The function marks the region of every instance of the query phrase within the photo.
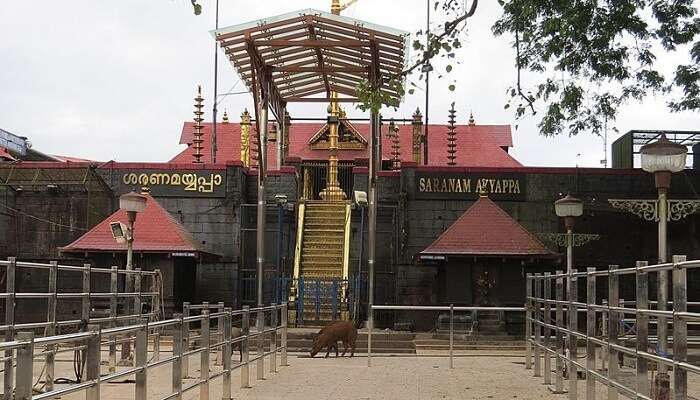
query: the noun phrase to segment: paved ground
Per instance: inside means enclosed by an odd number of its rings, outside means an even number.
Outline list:
[[[534,378],[531,371],[525,371],[522,357],[516,357],[506,354],[485,356],[482,352],[461,352],[460,356],[454,358],[454,369],[449,369],[449,358],[426,355],[420,356],[394,356],[372,357],[373,366],[367,369],[367,359],[363,356],[351,358],[310,358],[306,355],[289,355],[290,367],[279,367],[279,373],[270,375],[267,360],[265,367],[265,380],[257,381],[255,366],[251,366],[250,375],[251,388],[240,390],[240,369],[233,374],[233,398],[243,400],[375,399],[389,400],[460,399],[568,399],[566,395],[554,395],[542,382],[542,378]],[[171,382],[171,370],[168,364],[149,371],[149,399],[161,399],[170,394]],[[125,400],[134,398],[134,382],[129,380],[123,383],[103,384],[101,399]],[[72,360],[62,357],[56,367],[58,376],[72,376]],[[221,399],[222,391],[221,377],[210,382],[210,399]],[[190,375],[199,377],[199,357],[190,357]],[[700,398],[700,379],[690,379],[690,394]],[[185,394],[184,399],[199,399],[199,389],[195,388]],[[596,398],[607,398],[607,389],[599,384]],[[585,381],[579,381],[579,399],[585,398]],[[84,399],[83,392],[62,397],[64,399]],[[36,362],[35,380],[40,374],[41,363]],[[189,379],[183,383],[184,387],[197,380]],[[217,373],[221,368],[215,367],[211,373]]]

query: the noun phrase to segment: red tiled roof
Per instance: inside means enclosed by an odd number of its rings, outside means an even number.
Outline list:
[[[81,158],[68,156],[58,155],[51,155],[51,157],[53,157],[62,162],[79,163],[85,163],[96,162],[93,160],[85,159]]]
[[[6,148],[2,147],[0,147],[0,158],[5,160],[8,161],[15,161],[16,159],[8,152]]]
[[[147,201],[145,210],[137,216],[134,229],[135,231],[134,252],[199,252],[203,251],[188,231],[166,210],[151,195],[147,195]],[[120,209],[115,212],[79,238],[60,250],[64,252],[103,252],[126,251],[127,245],[116,242],[111,233],[110,223],[120,221],[127,224],[128,219],[126,211]]]
[[[521,164],[500,147],[512,147],[511,129],[509,125],[458,125],[456,129],[457,142],[456,164],[460,166],[475,167],[521,167]],[[293,123],[290,127],[289,157],[297,157],[303,160],[327,160],[328,150],[312,149],[307,142],[324,126],[319,123]],[[240,161],[240,123],[220,123],[217,127],[217,162]],[[430,165],[447,166],[447,129],[445,125],[429,125],[429,157]],[[400,151],[402,161],[413,161],[412,152],[412,125],[399,125]],[[368,157],[368,150],[338,150],[338,159],[346,161]],[[392,158],[391,140],[386,133],[389,124],[382,126],[382,158],[387,161]],[[203,152],[205,161],[210,161],[210,139],[212,124],[205,122],[203,130]],[[192,163],[193,148],[189,147],[168,161],[176,163]],[[185,121],[179,144],[191,144],[193,123]],[[276,147],[271,142],[268,148],[268,164],[271,169],[276,169]],[[370,124],[352,124],[366,140],[370,133]]]
[[[434,242],[421,252],[421,254],[456,255],[482,255],[507,256],[547,255],[552,253],[536,237],[529,232],[502,209],[487,197],[480,197],[469,209],[440,235]]]

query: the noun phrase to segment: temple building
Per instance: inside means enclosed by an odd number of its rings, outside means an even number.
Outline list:
[[[525,273],[565,269],[562,243],[555,238],[566,230],[554,210],[554,202],[569,193],[584,201],[584,212],[576,221],[576,233],[586,234],[574,250],[575,267],[632,266],[637,260],[657,261],[657,226],[630,204],[657,199],[654,177],[634,165],[640,144],[652,142],[661,132],[634,131],[613,145],[613,168],[549,168],[524,165],[512,156],[513,133],[509,125],[482,124],[477,115],[461,121],[455,108],[445,111],[446,122],[425,126],[420,109],[409,115],[386,115],[379,122],[379,163],[369,163],[372,127],[368,120],[347,118],[340,103],[352,101],[354,82],[373,68],[375,75],[400,67],[405,55],[404,33],[336,15],[332,14],[311,10],[276,17],[274,31],[255,21],[231,28],[217,36],[249,88],[254,61],[243,44],[251,34],[258,39],[246,43],[273,58],[265,41],[280,31],[313,40],[314,45],[340,43],[381,46],[382,50],[367,67],[345,67],[349,53],[363,60],[363,53],[341,48],[319,55],[311,47],[293,46],[292,54],[312,66],[277,66],[276,77],[285,77],[277,95],[296,99],[325,93],[327,97],[309,99],[324,104],[316,118],[290,117],[276,100],[274,114],[285,118],[255,121],[255,114],[244,109],[225,115],[214,130],[203,110],[206,101],[199,88],[195,95],[194,118],[171,136],[172,143],[187,146],[163,162],[103,162],[38,155],[16,140],[0,148],[0,256],[42,261],[58,259],[65,263],[124,266],[126,248],[111,237],[109,223],[125,221],[125,213],[118,209],[120,195],[134,191],[147,193],[147,208],[135,219],[134,266],[162,271],[165,303],[171,312],[179,309],[184,301],[224,301],[234,307],[256,304],[257,262],[263,263],[263,302],[290,302],[296,324],[317,323],[335,318],[362,319],[368,296],[368,232],[366,196],[370,164],[377,166],[377,216],[374,299],[376,304],[433,305],[523,305]],[[700,219],[693,205],[673,208],[669,226],[669,253],[700,258]],[[689,168],[672,176],[669,196],[679,202],[697,198],[700,172]],[[418,329],[434,329],[438,316],[377,312],[377,327],[393,327],[410,321]],[[670,138],[693,149],[700,140],[695,131]],[[688,294],[700,294],[700,278],[689,275]],[[256,239],[257,210],[264,210],[265,231]],[[494,327],[503,326],[502,316],[490,315]],[[264,243],[264,257],[256,257],[258,243]],[[301,89],[288,82],[310,80]],[[262,191],[258,173],[267,178]],[[457,108],[467,103],[456,98]],[[266,141],[266,152],[257,141]]]

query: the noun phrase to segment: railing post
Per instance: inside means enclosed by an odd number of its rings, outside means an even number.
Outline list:
[[[675,255],[673,259],[674,266],[672,275],[673,283],[673,340],[674,352],[673,356],[674,362],[687,362],[687,355],[688,351],[687,340],[687,320],[678,314],[687,312],[687,269],[677,264],[687,261],[685,256],[679,256]],[[674,377],[673,381],[674,389],[674,400],[686,400],[688,390],[687,381],[687,371],[677,366],[673,368]]]
[[[551,385],[551,347],[550,343],[551,335],[551,330],[549,326],[551,323],[551,306],[550,302],[551,298],[551,288],[552,284],[551,280],[551,276],[549,272],[545,272],[543,281],[544,285],[544,316],[543,320],[545,325],[544,328],[544,338],[543,342],[544,350],[544,385]]]
[[[453,347],[454,325],[454,304],[450,304],[450,321],[449,344],[449,368],[453,370]]]
[[[154,361],[159,361],[160,357],[160,339],[161,335],[159,331],[158,330],[153,333],[153,355],[152,357]]]
[[[182,397],[182,381],[183,375],[182,371],[183,363],[183,334],[183,314],[175,313],[172,318],[178,321],[173,330],[173,356],[174,358],[172,366],[172,393],[175,394],[175,399],[180,400]]]
[[[556,361],[555,393],[559,394],[564,393],[564,378],[563,374],[564,364],[564,339],[563,335],[564,321],[563,323],[564,315],[563,309],[564,293],[564,284],[563,271],[556,271],[555,289],[556,303],[555,307],[556,309],[555,317],[556,325],[556,353]]]
[[[201,345],[202,349],[200,361],[200,393],[199,400],[209,400],[209,370],[210,348],[211,339],[210,332],[210,314],[208,309],[204,309],[202,312],[203,319],[201,321]]]
[[[262,333],[264,330],[264,310],[260,306],[256,315],[257,346],[256,374],[257,380],[264,380],[264,355],[265,351],[264,346],[264,336]]]
[[[230,308],[224,308],[223,310],[225,314],[222,320],[223,326],[223,341],[224,345],[222,349],[223,367],[224,374],[222,380],[222,400],[227,400],[231,399],[231,370],[232,348],[232,316]]]
[[[281,344],[282,348],[281,359],[281,366],[288,366],[287,355],[287,340],[288,310],[288,304],[286,299],[282,305],[281,318],[281,326],[282,330],[281,335]]]
[[[570,303],[568,309],[569,317],[568,326],[570,332],[568,336],[569,356],[569,366],[568,370],[569,380],[569,400],[577,400],[578,378],[578,368],[575,363],[577,359],[577,343],[578,339],[575,334],[578,333],[578,306],[574,303],[578,302],[578,278],[573,275],[578,271],[572,269],[568,284],[568,299]]]
[[[612,308],[620,306],[619,291],[619,276],[614,272],[618,269],[618,265],[610,265],[608,279],[608,371],[608,379],[612,382],[616,382],[618,378],[618,371],[619,367],[618,360],[618,351],[611,345],[617,345],[618,343],[621,317],[619,312],[612,310]],[[608,384],[608,400],[617,400],[619,392],[616,386]]]
[[[639,312],[639,310],[645,310],[649,309],[648,291],[648,273],[639,269],[648,266],[647,261],[637,261],[636,266],[636,310],[636,348],[637,352],[648,352],[648,333],[649,315]],[[650,392],[648,372],[648,362],[647,358],[636,356],[636,381],[637,392],[645,396],[649,396]]]
[[[16,302],[15,293],[16,257],[9,257],[6,273],[6,290],[8,296],[5,302],[5,323],[9,326],[5,333],[5,342],[14,341],[14,321]],[[4,363],[4,400],[13,400],[13,385],[14,381],[13,372],[14,371],[13,350],[7,350],[3,353],[6,359]]]
[[[241,334],[244,338],[240,343],[242,356],[241,379],[241,388],[249,388],[249,340],[250,330],[249,326],[250,316],[249,306],[243,306],[243,312],[241,326]]]
[[[587,322],[586,326],[587,338],[586,337],[587,352],[586,369],[587,367],[586,385],[587,389],[586,394],[586,400],[595,400],[596,396],[595,391],[595,377],[592,373],[596,368],[596,351],[595,343],[589,339],[596,336],[596,313],[593,307],[596,302],[596,277],[592,274],[597,270],[594,268],[587,268]]]
[[[367,326],[367,363],[368,367],[371,367],[372,349],[372,336],[373,324],[373,320],[372,318],[368,318],[366,328]],[[369,310],[369,314],[373,313],[372,306],[372,304],[368,304]]]
[[[332,313],[331,320],[335,320],[337,312],[338,306],[337,297],[338,299],[338,283],[337,279],[333,279],[332,283],[331,294]]]
[[[81,309],[81,318],[86,325],[86,329],[90,321],[90,294],[91,290],[90,285],[91,265],[87,263],[83,265],[84,269],[82,273],[82,286]]]
[[[277,304],[273,302],[272,306],[271,317],[271,329],[272,331],[270,336],[271,340],[270,345],[270,358],[269,373],[277,373],[276,363],[277,343],[277,315],[279,310]]]
[[[19,332],[17,335],[17,341],[25,341],[28,343],[17,349],[16,382],[14,398],[20,400],[28,400],[32,398],[33,372],[34,332]],[[12,396],[12,391],[10,391],[10,396]]]
[[[321,290],[320,279],[317,278],[315,281],[315,316],[317,321],[320,320],[321,298]]]
[[[86,372],[85,381],[95,381],[94,386],[87,388],[86,390],[86,400],[100,400],[100,382],[101,340],[100,325],[89,325],[86,329],[94,335],[87,340],[86,359]]]
[[[183,322],[181,326],[182,334],[182,343],[183,353],[185,353],[189,350],[190,346],[189,335],[189,329],[190,323],[184,319],[190,316],[190,302],[183,302]],[[189,376],[189,358],[187,355],[183,355],[182,360],[182,378],[184,379]]]
[[[110,320],[109,327],[116,327],[118,286],[118,267],[112,265],[110,275]],[[116,342],[117,338],[116,334],[109,337],[109,372],[116,372],[117,345]]]
[[[148,373],[147,369],[148,355],[148,335],[147,324],[146,324],[136,332],[134,351],[134,356],[135,366],[139,368],[135,374],[135,400],[147,400],[148,394],[148,385],[147,381]]]
[[[534,284],[535,292],[533,301],[535,309],[534,310],[534,319],[533,323],[534,335],[534,377],[541,377],[541,350],[540,346],[542,329],[541,322],[541,318],[542,310],[540,306],[540,301],[542,289],[542,274],[534,274]]]
[[[298,278],[297,283],[297,288],[298,286],[297,293],[298,297],[297,298],[297,311],[296,326],[303,322],[304,318],[304,308],[305,286],[305,279],[303,276]]]
[[[136,294],[137,294],[134,298],[134,315],[139,316],[142,314],[142,272],[141,268],[136,268],[135,271],[136,273],[134,281],[134,289]],[[136,320],[141,320],[138,316]]]
[[[151,298],[152,310],[156,319],[160,318],[165,319],[165,315],[161,315],[160,292],[161,287],[159,283],[162,283],[162,276],[159,268],[154,269],[154,275],[152,275],[153,288],[152,292],[155,293]]]
[[[526,348],[525,367],[527,370],[532,369],[532,345],[531,341],[532,331],[532,298],[532,274],[528,273],[526,276],[526,291],[525,314],[525,340]]]
[[[225,322],[223,317],[217,317],[216,320],[216,336],[221,338],[223,342],[224,330],[224,322]],[[217,313],[223,312],[225,310],[225,306],[224,302],[219,302],[217,305]],[[223,361],[223,357],[224,351],[223,346],[221,349],[222,361],[217,360],[217,365],[221,365]]]
[[[47,299],[47,320],[48,324],[45,331],[45,336],[53,336],[56,332],[56,313],[57,287],[58,261],[51,261],[48,278],[48,290],[49,296]],[[45,360],[46,364],[46,384],[45,388],[47,392],[53,391],[54,387],[55,373],[55,352],[57,349],[57,345],[49,345],[47,348],[47,352]]]

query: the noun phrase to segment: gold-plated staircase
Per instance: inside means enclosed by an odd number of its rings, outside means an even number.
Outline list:
[[[334,300],[331,292],[336,294],[335,303],[339,311],[345,295],[348,273],[351,207],[349,202],[306,201],[299,206],[299,220],[295,252],[294,275],[297,286],[295,292],[297,296],[303,296],[303,321],[328,321],[332,319],[332,305]],[[320,298],[320,313],[317,308]],[[338,311],[338,315],[346,314]]]

